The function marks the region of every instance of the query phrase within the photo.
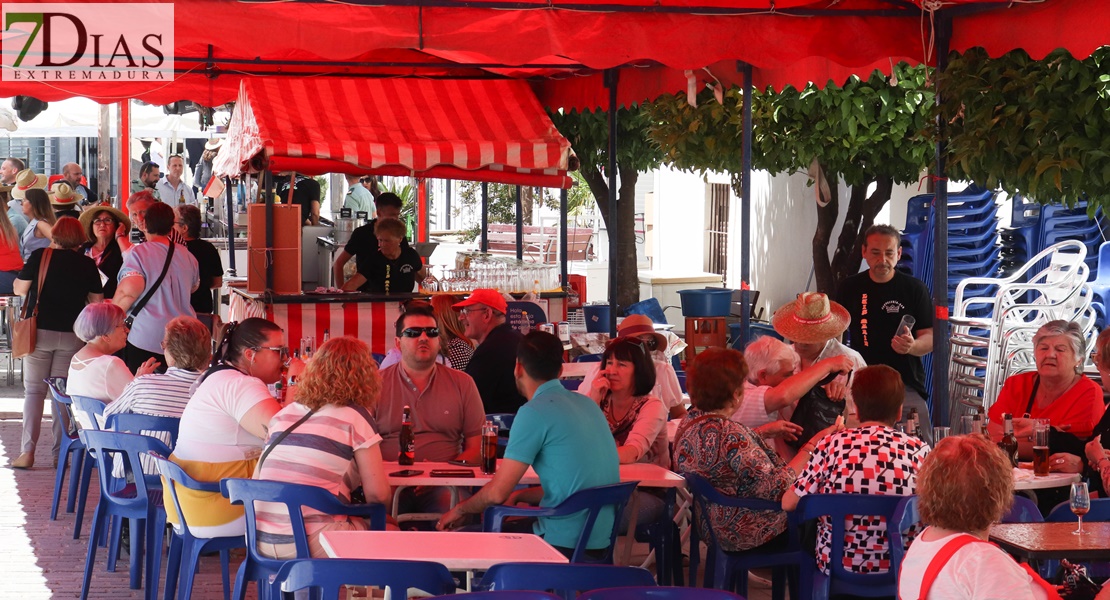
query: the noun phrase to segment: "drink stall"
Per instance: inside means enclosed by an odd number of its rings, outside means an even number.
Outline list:
[[[229,318],[264,317],[282,326],[291,344],[304,337],[354,335],[368,342],[374,352],[385,353],[393,344],[393,326],[405,301],[432,293],[464,294],[475,287],[495,287],[506,292],[537,292],[548,322],[566,319],[564,283],[548,272],[513,273],[495,264],[458,274],[447,286],[387,294],[302,290],[302,260],[305,253],[317,251],[303,240],[300,207],[287,198],[274,199],[275,178],[303,174],[343,173],[445,178],[564,188],[572,185],[567,173],[569,142],[558,133],[529,86],[522,81],[492,80],[355,79],[320,77],[300,79],[284,78],[243,80],[224,146],[214,161],[214,172],[231,186],[231,178],[257,177],[259,193],[247,209],[247,260],[245,285],[231,289]]]

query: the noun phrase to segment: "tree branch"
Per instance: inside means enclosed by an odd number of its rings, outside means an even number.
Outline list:
[[[823,175],[826,179],[830,192],[829,203],[823,207],[816,203],[818,220],[812,243],[812,256],[817,287],[817,291],[832,295],[838,283],[829,256],[828,247],[839,213],[839,190],[837,181],[832,180],[822,171]],[[821,182],[815,182],[815,186],[819,186]]]

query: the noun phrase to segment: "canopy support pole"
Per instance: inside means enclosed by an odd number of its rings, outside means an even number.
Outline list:
[[[237,220],[237,214],[235,211],[231,177],[228,176],[224,178],[226,203],[226,224],[228,247],[228,253],[229,267],[227,273],[229,277],[237,277],[235,251],[235,240],[234,225]]]
[[[523,261],[523,245],[524,241],[523,234],[523,215],[522,192],[522,186],[518,185],[515,188],[515,212],[516,246],[516,257],[517,261]]]
[[[752,107],[754,99],[754,89],[752,81],[752,65],[744,62],[740,64],[744,80],[743,128],[742,147],[741,202],[742,208],[741,239],[741,315],[740,342],[742,346],[746,346],[749,335],[751,308],[750,303],[751,249],[751,217],[752,211],[751,198],[753,125],[752,120]]]
[[[265,219],[265,294],[272,294],[274,285],[274,267],[272,257],[272,251],[274,244],[274,192],[273,188],[274,184],[273,174],[269,171],[264,171],[263,179],[259,185],[264,195]],[[290,198],[292,195],[296,173],[290,175]]]
[[[607,231],[609,236],[609,267],[608,290],[610,310],[609,315],[609,331],[611,338],[616,338],[617,300],[619,252],[618,201],[619,189],[617,183],[617,122],[618,115],[617,88],[619,76],[619,70],[609,69],[604,72],[604,83],[609,92],[608,123],[609,128],[607,177],[609,192],[608,204],[609,214]]]
[[[452,223],[451,216],[452,190],[452,180],[448,179],[445,182],[445,196],[444,203],[445,209],[445,230],[451,230]]]
[[[932,422],[940,426],[947,426],[950,422],[948,390],[949,366],[948,344],[949,340],[948,299],[948,238],[947,234],[948,220],[947,208],[948,197],[945,156],[947,152],[945,140],[946,132],[945,122],[939,116],[936,121],[937,141],[935,154],[936,170],[934,201],[935,212],[934,231],[933,300],[935,313],[933,325],[932,372],[932,395],[930,403]],[[952,16],[944,9],[936,11],[936,42],[937,64],[934,82],[938,79],[937,75],[946,68],[952,31]],[[941,103],[942,90],[937,86],[935,97],[937,104]]]
[[[91,190],[95,197],[88,198],[89,204],[95,204],[102,198],[111,195],[110,169],[111,143],[111,130],[110,105],[104,104],[99,106],[97,137],[96,178],[97,185],[95,190]]]
[[[120,201],[119,208],[127,214],[126,202],[130,189],[130,132],[130,99],[119,102],[119,114],[120,174],[121,179],[119,190]]]
[[[481,182],[481,219],[480,242],[480,249],[482,253],[488,253],[488,182]]]
[[[423,178],[417,179],[417,231],[415,236],[417,242],[427,242],[429,233],[428,222],[428,197],[427,180]]]
[[[568,225],[567,221],[568,205],[568,191],[565,187],[560,190],[560,229],[559,233],[560,237],[560,261],[561,287],[565,292],[568,288]]]

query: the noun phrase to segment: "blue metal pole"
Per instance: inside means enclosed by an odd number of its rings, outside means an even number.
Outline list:
[[[516,257],[518,261],[523,261],[523,218],[522,195],[522,187],[518,184],[515,188],[515,207],[516,213],[515,217],[516,229]]]
[[[481,182],[481,220],[480,243],[480,248],[483,253],[488,252],[488,182]]]
[[[743,130],[742,149],[741,199],[742,211],[741,234],[741,318],[740,339],[742,345],[746,345],[749,334],[751,309],[750,305],[751,239],[751,220],[752,212],[751,201],[752,157],[752,109],[754,89],[752,81],[752,66],[746,62],[740,64],[744,80]]]
[[[930,399],[932,423],[945,427],[950,424],[948,388],[949,369],[948,279],[947,194],[945,124],[939,117],[936,124],[938,134],[935,157],[936,164],[934,242],[933,297],[935,312],[933,327],[933,349],[932,353],[933,375],[932,395]],[[936,12],[936,30],[937,74],[946,68],[952,29],[951,16],[942,9]],[[935,101],[940,104],[942,91],[938,87]]]

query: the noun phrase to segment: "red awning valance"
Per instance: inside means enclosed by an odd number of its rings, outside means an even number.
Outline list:
[[[484,181],[551,187],[570,187],[570,180],[566,173],[570,144],[556,129],[529,86],[523,81],[490,80],[350,79],[321,77],[301,79],[251,79],[243,82],[228,133],[228,139],[213,165],[218,176],[272,170],[315,174],[330,173],[406,175]]]

